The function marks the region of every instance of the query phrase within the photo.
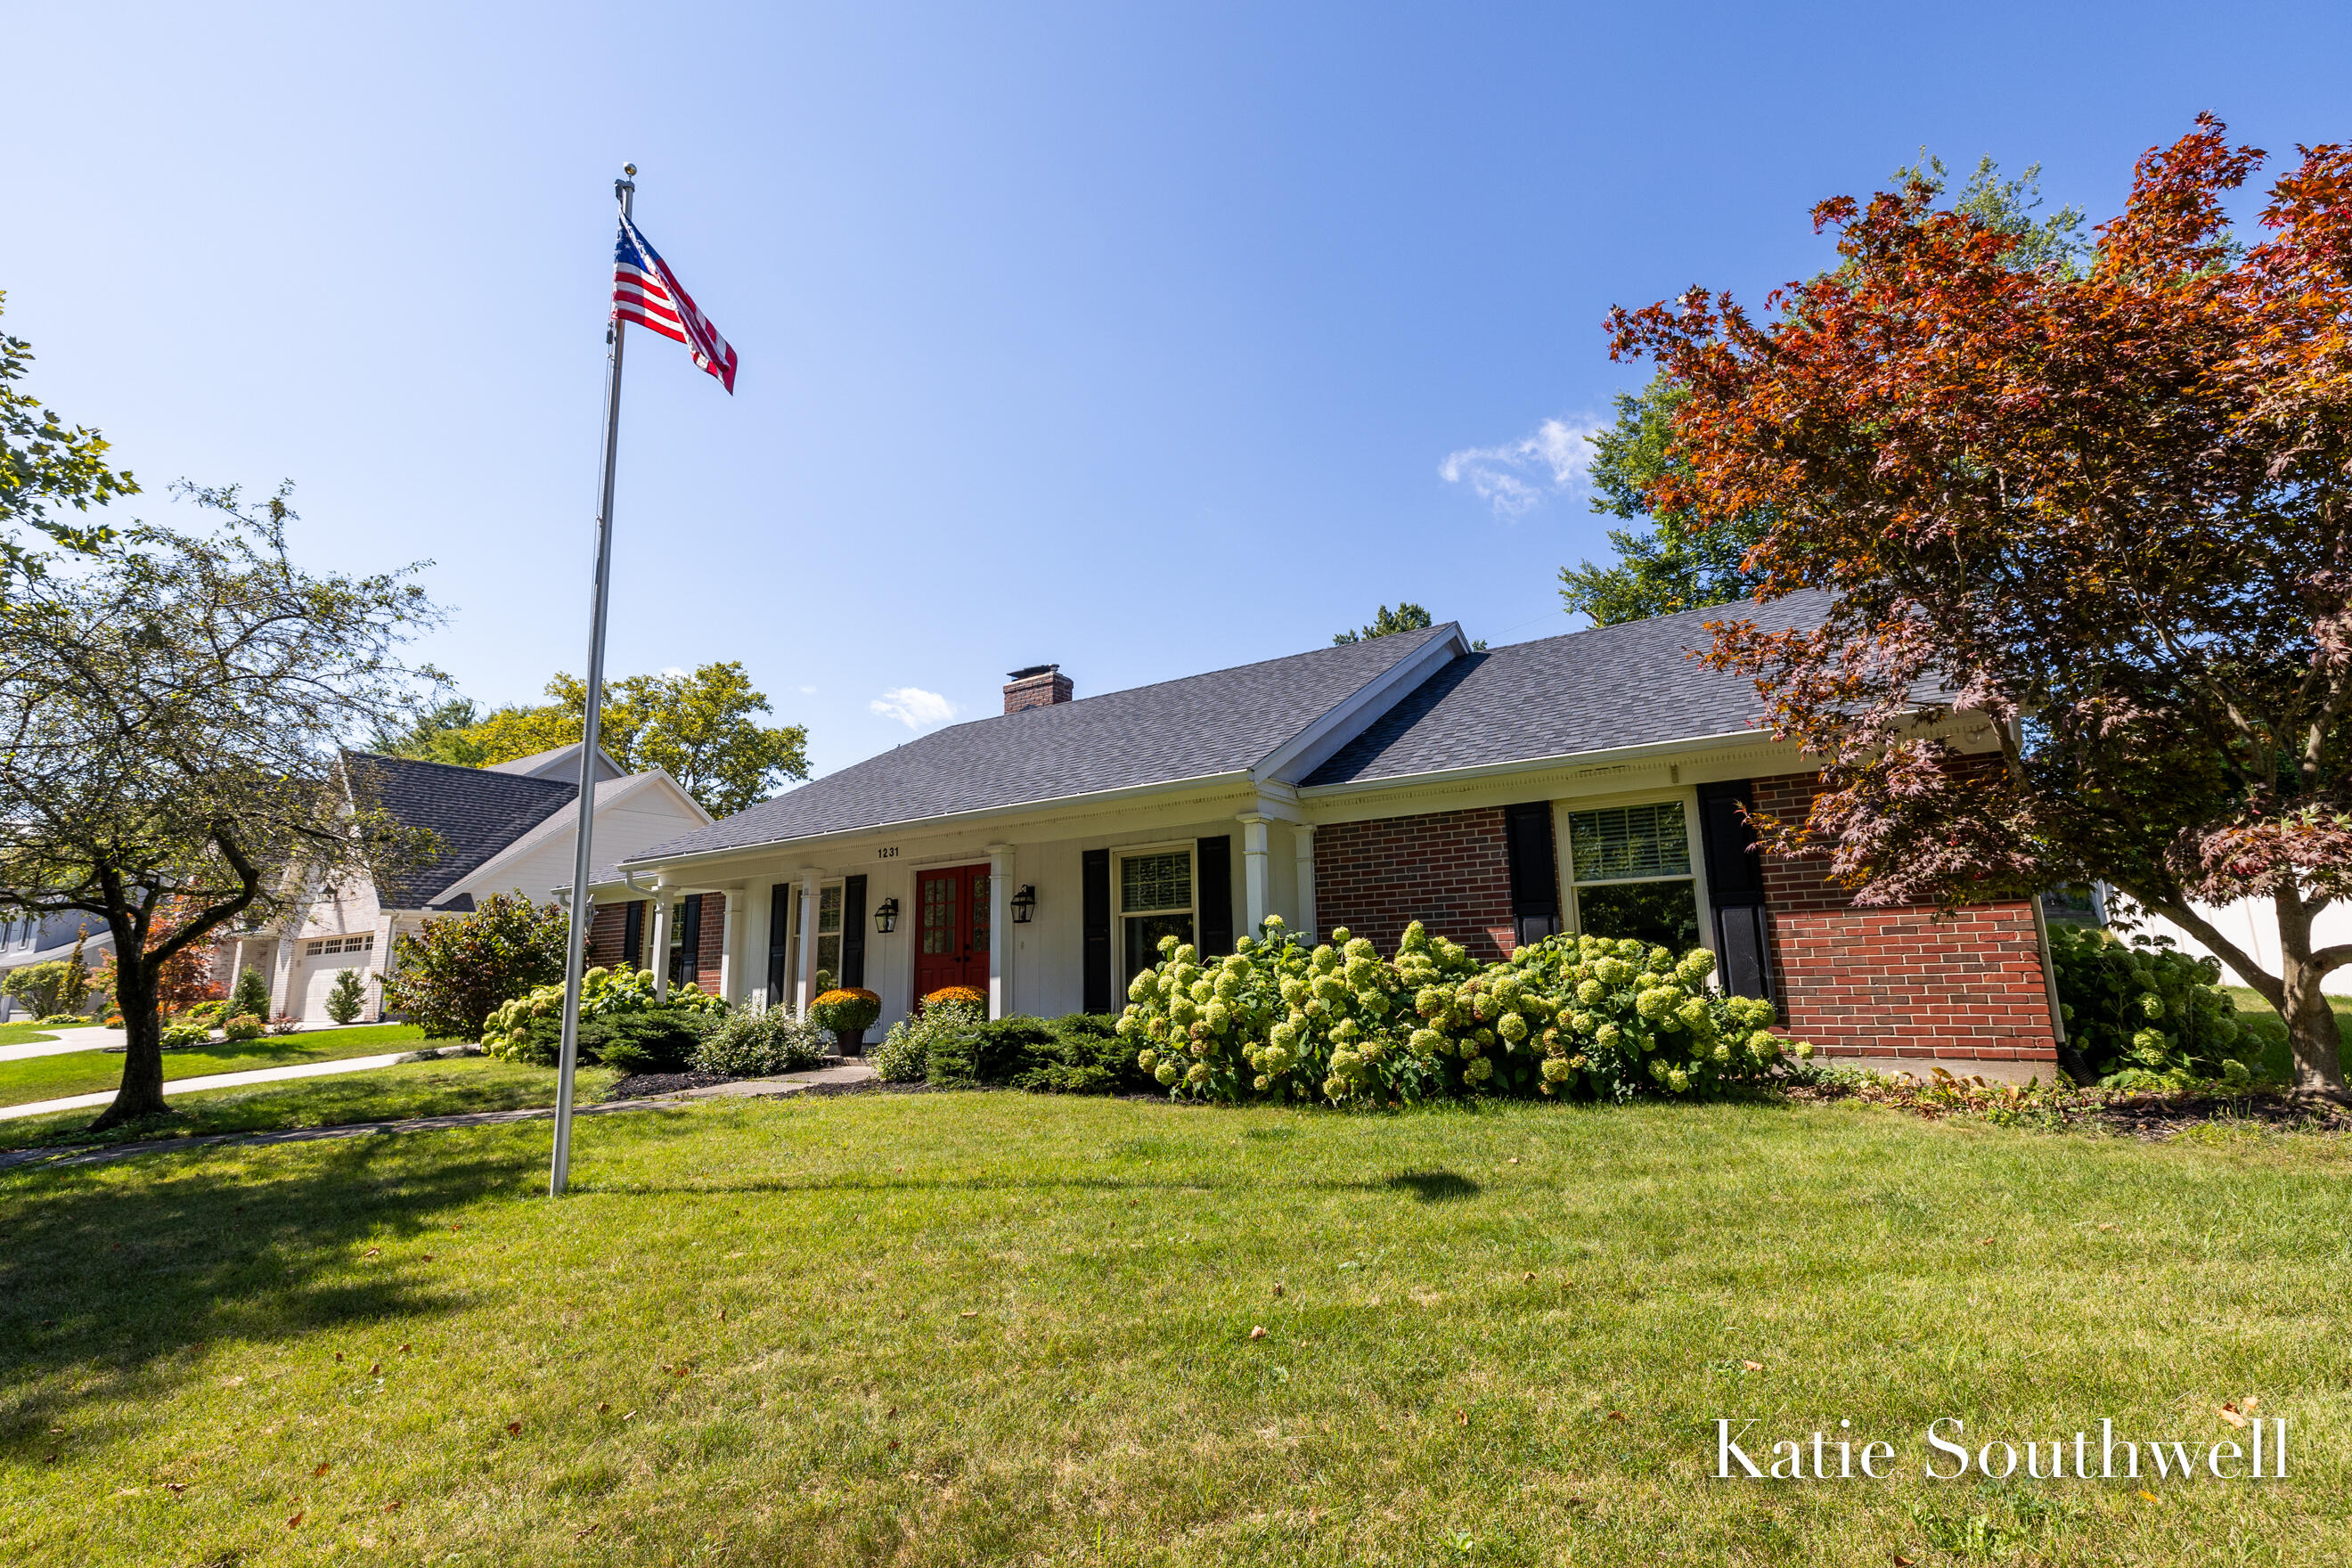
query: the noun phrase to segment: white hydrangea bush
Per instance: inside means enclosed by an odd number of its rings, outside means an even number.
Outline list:
[[[1138,1062],[1174,1096],[1229,1101],[1267,1099],[1376,1104],[1490,1094],[1574,1096],[1622,1100],[1641,1094],[1698,1097],[1762,1079],[1812,1047],[1775,1035],[1770,1003],[1717,994],[1708,985],[1715,957],[1703,948],[1680,955],[1631,940],[1560,936],[1516,951],[1507,963],[1479,966],[1463,947],[1412,923],[1389,960],[1342,927],[1311,951],[1270,919],[1257,936],[1242,938],[1232,956],[1202,959],[1192,945],[1163,938],[1160,963],[1133,978],[1118,1031],[1139,1047]]]

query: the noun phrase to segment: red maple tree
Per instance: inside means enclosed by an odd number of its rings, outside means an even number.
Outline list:
[[[1707,519],[1767,513],[1776,521],[1748,558],[1763,599],[1827,589],[1833,605],[1818,628],[1769,633],[1744,620],[1717,623],[1714,659],[1756,675],[1778,733],[1825,759],[1824,787],[1805,821],[1763,824],[1778,848],[1824,844],[1858,903],[1967,902],[2098,879],[2194,933],[2287,1018],[2299,1089],[2346,1099],[2338,1031],[2319,984],[2352,958],[2352,944],[2313,948],[2313,920],[2352,883],[2352,148],[2313,146],[2271,188],[2254,245],[2232,237],[2222,204],[2263,162],[2208,114],[2189,134],[2139,159],[2130,199],[2083,259],[2016,266],[2013,237],[1935,203],[1929,185],[1820,204],[1815,226],[1836,231],[1840,267],[1773,292],[1761,317],[1707,289],[1610,318],[1613,357],[1653,357],[1689,390],[1675,426],[1688,471],[1664,477],[1653,501]],[[2283,962],[2274,974],[2199,910],[2249,897],[2273,908]]]

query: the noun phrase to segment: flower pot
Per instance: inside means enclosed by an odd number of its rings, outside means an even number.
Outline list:
[[[837,1052],[845,1057],[863,1057],[864,1027],[853,1029],[835,1029],[834,1035]]]

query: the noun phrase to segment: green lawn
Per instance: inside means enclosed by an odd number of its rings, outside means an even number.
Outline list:
[[[171,1080],[412,1049],[424,1042],[423,1031],[416,1026],[394,1024],[268,1037],[244,1042],[215,1041],[203,1047],[165,1051],[163,1058],[164,1079]],[[0,1107],[113,1089],[121,1083],[124,1058],[120,1053],[93,1050],[0,1062]]]
[[[2293,1081],[2292,1056],[2287,1042],[2284,1022],[2275,1009],[2249,987],[2225,985],[2224,990],[2235,999],[2242,1025],[2263,1037],[2267,1044],[2261,1065],[2278,1081]],[[2328,998],[2346,1038],[2352,1041],[2352,996],[2332,995]]]
[[[30,1024],[13,1023],[0,1026],[0,1047],[47,1042],[58,1038],[58,1031],[54,1028],[44,1029]]]
[[[553,1105],[557,1076],[552,1069],[476,1058],[397,1065],[352,1074],[197,1091],[171,1098],[171,1116],[116,1131],[96,1142],[113,1142],[185,1135],[248,1132]],[[0,1121],[0,1151],[77,1142],[99,1110],[88,1109]],[[616,1076],[604,1068],[582,1068],[577,1090],[583,1100],[598,1098]]]
[[[1041,1098],[994,1093],[740,1102],[590,1119],[579,1128],[572,1197],[545,1199],[545,1123],[183,1154],[0,1177],[0,1557],[22,1563],[2315,1563],[2352,1560],[2352,1342],[2345,1336],[2347,1140],[2222,1132],[2161,1144],[1918,1121],[1864,1107],[1504,1107],[1378,1116]],[[2216,1406],[2253,1394],[2294,1432],[2291,1479],[1977,1484],[1919,1479],[1926,1423],[1958,1414],[1972,1437],[2053,1438],[2112,1416],[2123,1436],[2226,1437]],[[1895,1479],[1782,1484],[1707,1480],[1718,1415],[1800,1437],[1844,1419],[1897,1447]]]

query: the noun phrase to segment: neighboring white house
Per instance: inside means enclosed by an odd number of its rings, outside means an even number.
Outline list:
[[[2199,914],[2270,974],[2280,973],[2281,947],[2273,906],[2266,900],[2244,900],[2224,906],[2191,905]],[[2340,902],[2328,906],[2314,920],[2311,939],[2314,950],[2352,942],[2352,906]],[[2184,951],[2198,957],[2221,957],[2184,929],[2159,915],[2143,914],[2134,930],[2146,935],[2169,937]],[[2324,993],[2352,995],[2352,965],[2333,970],[2321,983]],[[2223,963],[2225,984],[2243,984],[2243,979]]]
[[[270,975],[273,1013],[325,1022],[327,997],[343,970],[364,971],[369,1017],[382,1009],[381,980],[392,959],[395,938],[435,916],[467,912],[494,893],[515,891],[541,901],[570,882],[573,868],[580,745],[576,744],[481,769],[358,752],[345,752],[344,765],[356,788],[404,826],[430,829],[438,848],[435,857],[383,888],[368,879],[316,892],[292,922],[226,939],[214,973],[226,988],[245,967],[263,965]],[[626,775],[600,750],[593,831],[597,856],[625,858],[710,824],[709,815],[664,770]]]

